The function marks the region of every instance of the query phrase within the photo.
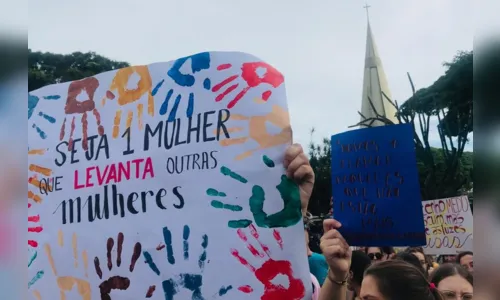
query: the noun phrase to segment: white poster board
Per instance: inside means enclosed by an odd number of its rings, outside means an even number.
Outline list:
[[[463,251],[472,251],[473,247],[473,218],[469,201],[467,196],[454,197],[442,199],[423,201],[422,204],[427,241],[427,245],[424,249],[425,253],[431,255],[439,255],[456,254]]]
[[[312,290],[304,243],[298,186],[284,175],[283,156],[292,139],[283,75],[271,66],[250,55],[241,53],[205,52],[166,63],[136,66],[104,73],[80,80],[47,86],[28,94],[29,147],[28,152],[28,206],[29,290],[34,299],[99,299],[310,299]]]

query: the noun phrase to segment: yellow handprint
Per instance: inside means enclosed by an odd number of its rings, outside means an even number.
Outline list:
[[[132,66],[117,71],[108,91],[102,101],[102,105],[105,105],[107,99],[114,100],[116,95],[112,91],[116,91],[118,97],[117,102],[119,106],[125,106],[138,101],[146,94],[148,98],[148,114],[154,117],[154,99],[151,93],[152,91],[152,80],[147,66]],[[121,108],[116,111],[114,121],[113,134],[113,138],[117,138],[119,134],[122,114]],[[143,103],[137,103],[137,120],[139,129],[143,130]],[[129,89],[127,88],[130,78],[134,74],[138,75],[140,79],[137,84],[137,88],[133,89]],[[133,120],[133,110],[129,110],[127,114],[126,129],[130,128]]]
[[[220,145],[225,146],[229,146],[246,143],[250,140],[254,140],[260,147],[245,152],[235,157],[236,160],[241,160],[246,158],[258,151],[289,143],[292,141],[292,133],[289,116],[288,112],[279,106],[273,104],[271,112],[265,115],[250,116],[246,116],[239,114],[230,114],[230,120],[241,121],[248,121],[248,136],[245,137],[225,139],[220,141]],[[274,134],[269,133],[266,127],[267,122],[281,129],[280,133]],[[241,127],[232,127],[227,130],[232,133],[245,130]]]
[[[59,288],[60,292],[60,300],[66,300],[66,293],[72,290],[76,285],[79,296],[80,295],[83,300],[91,300],[91,289],[90,284],[88,280],[88,256],[86,250],[82,251],[81,255],[83,263],[84,274],[84,278],[80,278],[72,276],[60,276],[57,271],[52,253],[52,249],[49,244],[45,244],[44,248],[54,275],[57,279],[57,284]],[[75,232],[72,237],[72,244],[74,260],[74,266],[77,270],[79,266],[78,256],[77,241],[77,237]],[[62,229],[58,231],[58,243],[61,248],[64,246],[64,241]]]

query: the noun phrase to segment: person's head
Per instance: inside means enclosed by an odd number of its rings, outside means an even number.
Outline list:
[[[356,293],[356,295],[359,295],[360,290],[365,270],[370,266],[371,260],[365,252],[357,250],[352,252],[351,261],[350,271],[350,275],[348,278],[348,289]]]
[[[469,251],[459,253],[456,257],[456,263],[457,263],[462,266],[466,269],[471,273],[473,273],[473,252]]]
[[[430,280],[444,296],[444,300],[453,300],[457,299],[464,300],[472,300],[473,296],[473,275],[460,265],[452,263],[445,263],[438,267],[431,273]]]
[[[371,265],[366,271],[361,287],[360,298],[368,300],[399,300],[403,299],[408,300],[443,300],[438,290],[432,287],[420,270],[408,263],[400,260],[388,260]]]
[[[413,265],[427,277],[427,273],[426,270],[424,270],[419,259],[414,255],[410,253],[406,252],[400,252],[396,254],[395,254],[393,258],[393,259],[398,260],[404,261]]]
[[[410,253],[416,256],[418,259],[424,270],[428,271],[429,267],[426,256],[425,255],[422,247],[410,247],[406,249],[406,252]]]
[[[365,252],[369,258],[373,261],[381,261],[384,255],[383,254],[381,247],[366,247],[365,250]]]
[[[391,247],[366,247],[365,249],[365,253],[369,256],[372,261],[384,261],[389,259],[394,252],[394,249]]]

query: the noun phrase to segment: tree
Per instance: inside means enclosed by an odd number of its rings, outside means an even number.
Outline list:
[[[472,52],[459,52],[452,62],[443,64],[447,67],[446,72],[432,85],[416,92],[409,73],[408,77],[414,95],[401,106],[384,95],[397,109],[397,117],[400,123],[411,123],[414,129],[414,137],[422,198],[426,200],[450,197],[466,193],[472,188],[473,156],[472,152],[464,152],[465,145],[468,141],[468,134],[473,131],[472,120]],[[330,143],[328,139],[324,139],[322,144],[311,144],[309,148],[310,160],[316,175],[316,181],[310,203],[310,210],[313,215],[327,214],[331,206],[331,174]],[[434,117],[438,119],[437,130],[439,134],[442,148],[431,147],[429,142],[430,120]],[[378,112],[371,103],[376,116],[349,127],[368,126],[374,121],[380,121],[388,125],[394,124]]]
[[[29,55],[28,58],[28,92],[42,87],[46,85],[76,80],[95,75],[104,72],[130,66],[125,62],[114,61],[93,52],[81,53],[83,52],[75,52],[66,55],[47,52],[33,52],[28,48]]]

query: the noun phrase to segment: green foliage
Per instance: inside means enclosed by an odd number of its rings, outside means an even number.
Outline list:
[[[473,51],[465,51],[457,54],[451,62],[445,62],[444,65],[447,69],[444,74],[430,86],[419,90],[402,105],[400,109],[401,113],[407,115],[414,112],[427,115],[439,116],[442,111],[445,110],[443,119],[440,125],[445,135],[455,137],[459,135],[463,132],[469,133],[473,131]]]
[[[421,194],[430,198],[422,199],[425,200],[436,199],[456,196],[471,189],[473,181],[472,175],[473,171],[473,152],[463,152],[462,156],[459,158],[456,173],[451,176],[446,172],[449,172],[449,167],[442,149],[432,147],[430,150],[434,159],[434,167],[430,166],[423,161],[422,157],[417,156],[417,165],[419,172],[419,177],[421,189]],[[433,176],[429,176],[432,172],[436,172]],[[427,180],[432,177],[434,180]]]
[[[129,66],[129,63],[114,61],[93,52],[81,53],[83,52],[75,52],[66,55],[47,52],[33,52],[28,48],[29,55],[28,58],[28,92],[42,87],[46,85],[76,80],[95,75],[104,72]]]
[[[472,66],[473,52],[459,52],[451,62],[444,64],[446,68],[445,74],[430,86],[416,92],[410,76],[408,76],[414,94],[401,106],[389,99],[397,109],[397,116],[399,123],[409,123],[413,125],[417,163],[422,200],[445,198],[465,194],[472,189],[473,175],[473,152],[464,152],[465,145],[468,141],[468,134],[473,131],[472,101],[473,97],[473,70]],[[312,166],[316,175],[316,182],[309,208],[314,215],[327,214],[331,206],[330,200],[331,196],[330,145],[327,139],[321,144],[311,144],[309,151]],[[438,119],[437,130],[439,134],[442,148],[431,147],[429,142],[430,120],[434,117]],[[370,127],[374,121],[379,121],[388,125],[394,124],[382,114],[374,110],[376,117],[363,120],[354,126]]]
[[[310,143],[309,148],[310,164],[315,173],[315,182],[309,205],[309,211],[314,215],[327,214],[331,206],[330,200],[332,195],[331,168],[331,147],[329,139],[324,138],[321,144],[316,144]]]

